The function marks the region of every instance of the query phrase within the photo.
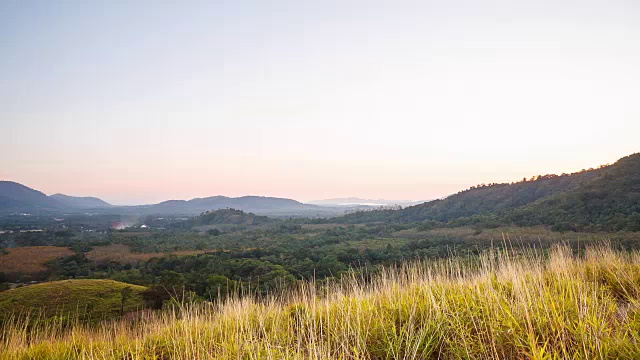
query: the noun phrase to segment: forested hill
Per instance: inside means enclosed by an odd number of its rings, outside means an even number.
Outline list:
[[[584,183],[577,187],[556,195],[547,197],[527,206],[507,214],[506,220],[520,225],[541,224],[550,224],[561,230],[575,230],[588,229],[615,231],[621,230],[640,231],[640,153],[620,159],[613,165],[603,169],[597,172],[598,176]]]
[[[252,213],[246,213],[240,210],[232,209],[220,209],[222,210],[209,211],[195,217],[189,219],[188,222],[191,226],[214,225],[226,224],[241,225],[254,225],[266,223],[272,221],[271,219],[265,216],[257,216]]]
[[[382,221],[399,222],[415,222],[432,221],[453,224],[477,224],[489,226],[500,224],[533,225],[550,225],[559,230],[640,230],[640,152],[618,160],[615,164],[569,174],[536,176],[516,183],[480,185],[440,200],[433,201],[399,210],[385,210],[353,213],[336,219],[338,222],[357,223]]]

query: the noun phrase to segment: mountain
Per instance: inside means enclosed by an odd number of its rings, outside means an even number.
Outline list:
[[[15,182],[9,181],[0,181],[0,211],[5,212],[24,212],[44,210],[59,210],[65,207],[63,204],[41,192]]]
[[[52,198],[65,205],[73,208],[84,209],[91,209],[98,208],[111,207],[112,205],[106,202],[101,199],[94,197],[76,197],[58,193],[58,194],[51,195],[48,197]]]
[[[215,196],[204,198],[197,198],[189,200],[171,200],[151,205],[133,206],[127,207],[128,211],[137,212],[145,214],[181,214],[190,215],[199,214],[208,211],[230,208],[264,215],[281,216],[290,216],[294,215],[307,216],[335,215],[335,212],[316,205],[304,204],[295,200],[282,198],[255,196],[246,196],[234,198],[222,196]]]
[[[399,210],[384,210],[354,213],[335,219],[339,222],[352,223],[375,222],[418,222],[431,221],[459,225],[472,224],[488,226],[499,224],[532,225],[548,225],[558,230],[640,230],[640,153],[625,157],[610,165],[569,174],[536,176],[516,183],[480,185],[458,193],[441,200],[437,200]]]
[[[410,206],[425,202],[423,201],[401,200],[371,199],[365,199],[354,197],[348,197],[346,198],[336,198],[332,199],[314,200],[306,203],[315,205],[324,206],[329,206],[333,207],[337,206],[344,207],[369,206],[373,207],[388,206],[400,205],[401,206]]]
[[[98,198],[90,197],[75,197],[62,194],[57,194],[49,196],[41,192],[15,182],[9,181],[0,181],[0,213],[25,212],[59,212],[88,209],[111,207],[111,205]]]

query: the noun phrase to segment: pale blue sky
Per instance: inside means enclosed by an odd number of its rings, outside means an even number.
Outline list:
[[[640,1],[247,1],[156,3],[152,2],[4,1],[0,3],[0,178],[17,181],[49,193],[99,196],[115,203],[136,203],[219,194],[233,196],[249,194],[290,197],[302,200],[347,196],[426,199],[442,196],[477,183],[512,180],[543,173],[570,171],[609,162],[639,150],[640,116]]]

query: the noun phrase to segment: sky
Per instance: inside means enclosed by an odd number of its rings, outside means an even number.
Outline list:
[[[46,1],[0,0],[0,179],[16,181],[49,194],[97,196],[115,204],[138,204],[216,195],[263,195],[308,200],[353,196],[372,198],[423,200],[441,197],[480,183],[508,182],[540,174],[569,172],[613,162],[623,156],[640,151],[640,2],[635,0],[469,1],[284,0],[184,1]]]

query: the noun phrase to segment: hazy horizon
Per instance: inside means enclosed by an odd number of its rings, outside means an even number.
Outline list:
[[[0,179],[18,182],[49,194],[99,197],[113,204],[146,204],[167,200],[222,195],[233,197],[248,195],[283,197],[304,201],[348,197],[420,200],[442,197],[479,183],[509,182],[540,174],[571,172],[612,162],[640,150],[637,139],[640,128],[640,3],[629,1],[331,1],[323,2],[269,1],[238,1],[207,4],[98,3],[9,1],[0,4],[0,144]]]
[[[159,194],[154,200],[145,202],[128,201],[122,202],[114,202],[106,198],[92,194],[63,193],[58,191],[47,192],[41,189],[32,187],[27,184],[21,183],[21,184],[42,192],[49,196],[59,194],[80,197],[97,197],[113,205],[121,206],[140,205],[148,205],[170,200],[191,200],[197,198],[202,198],[220,196],[225,196],[230,198],[248,196],[256,196],[286,198],[296,200],[303,203],[307,203],[317,201],[338,200],[342,199],[357,198],[364,200],[406,201],[410,202],[425,201],[431,201],[437,199],[442,199],[459,191],[466,190],[468,187],[458,189],[453,192],[429,198],[408,199],[373,197],[351,196],[304,199],[298,199],[288,196],[268,195],[248,193],[237,195],[228,195],[215,193],[183,197],[185,198],[162,198]],[[506,183],[521,181],[524,178],[529,178],[537,175],[552,174],[573,173],[578,171],[597,167],[613,163],[620,158],[616,158],[615,160],[595,166],[589,166],[569,171],[543,172],[532,175],[526,175],[520,178],[502,181],[487,181],[483,183]],[[0,181],[13,181],[19,183],[19,181],[8,179],[0,179]],[[470,185],[474,186],[482,183],[481,181]]]

